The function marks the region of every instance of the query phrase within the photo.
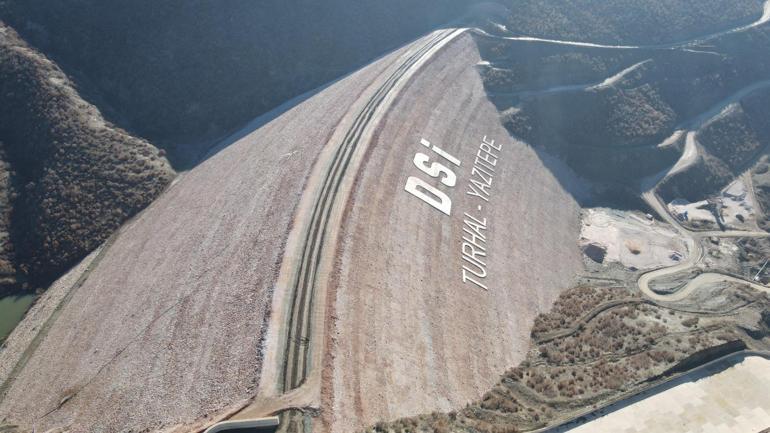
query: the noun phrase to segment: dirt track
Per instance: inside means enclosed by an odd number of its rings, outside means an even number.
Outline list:
[[[471,36],[458,38],[434,58],[405,89],[380,126],[356,180],[342,227],[337,268],[332,277],[333,296],[322,404],[326,431],[350,432],[368,423],[437,410],[452,410],[481,395],[497,380],[500,373],[522,360],[527,349],[531,322],[537,313],[548,308],[560,291],[570,286],[582,263],[576,243],[579,230],[579,207],[551,172],[562,168],[548,168],[530,147],[511,138],[499,123],[497,111],[487,99],[474,66],[480,59]],[[422,175],[412,162],[416,152],[428,151],[420,142],[422,137],[461,160],[455,188],[444,188],[453,201],[450,218],[403,190],[408,177]],[[487,291],[461,280],[463,223],[465,212],[487,220]],[[466,194],[475,156],[484,136],[502,146],[488,204]]]
[[[761,284],[740,279],[729,275],[718,273],[701,273],[695,278],[691,280],[683,287],[674,293],[666,294],[657,293],[650,288],[650,282],[667,275],[673,275],[693,269],[697,269],[696,265],[703,259],[704,253],[700,240],[707,237],[770,237],[769,233],[757,231],[740,231],[736,230],[726,231],[692,232],[683,227],[668,211],[654,190],[650,190],[641,194],[644,200],[661,218],[677,230],[688,245],[689,252],[684,261],[674,266],[665,267],[647,272],[641,275],[638,280],[638,286],[645,296],[656,301],[671,302],[682,301],[700,287],[717,282],[730,282],[748,285],[757,290],[769,293],[770,288]]]

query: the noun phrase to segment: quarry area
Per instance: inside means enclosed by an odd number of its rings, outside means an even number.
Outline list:
[[[739,230],[758,230],[758,222],[756,208],[757,204],[755,199],[750,177],[741,176],[717,194],[704,200],[692,203],[684,199],[675,199],[667,204],[669,212],[683,224],[693,229],[710,230],[728,229]]]
[[[599,31],[592,42],[573,38],[586,15],[560,26],[515,27],[516,18],[488,18],[476,27],[444,26],[429,32],[329,84],[295,97],[222,139],[195,166],[173,177],[164,153],[141,140],[129,143],[147,151],[145,170],[161,170],[163,183],[152,182],[153,201],[114,231],[44,291],[0,347],[0,432],[203,432],[220,422],[280,416],[280,433],[525,432],[758,432],[770,426],[770,153],[770,60],[760,54],[770,49],[770,2],[747,0],[723,22],[714,14],[699,12],[703,33],[687,25],[649,41],[632,29],[614,39]]]
[[[665,266],[672,266],[678,263],[688,254],[687,245],[673,228],[652,218],[652,214],[643,215],[606,209],[589,209],[584,212],[581,234],[579,243],[586,256],[596,263],[617,263],[625,267],[645,270]]]

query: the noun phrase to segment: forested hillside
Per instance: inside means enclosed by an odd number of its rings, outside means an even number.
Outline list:
[[[719,31],[757,19],[762,13],[763,0],[653,0],[641,2],[637,0],[615,0],[611,1],[595,0],[522,0],[514,2],[513,10],[506,23],[509,30],[515,34],[546,38],[613,44],[657,44],[670,42]]]
[[[770,61],[756,54],[770,49],[770,30],[766,25],[736,33],[722,36],[708,42],[707,49],[696,46],[673,49],[620,49],[597,47],[558,46],[551,44],[507,40],[479,35],[479,43],[490,64],[482,68],[488,93],[501,111],[503,121],[511,133],[532,144],[542,146],[561,156],[580,174],[591,179],[632,184],[673,164],[681,153],[682,140],[677,140],[674,132],[705,125],[697,125],[717,115],[731,98],[770,78]],[[752,135],[747,126],[723,121],[709,123],[703,133],[704,145],[715,157],[712,161],[724,160],[733,170],[738,170],[767,143],[762,135]],[[728,177],[714,173],[728,173],[715,167],[702,167],[716,183],[702,183],[692,180],[693,186],[723,186]]]
[[[438,25],[462,15],[472,0],[433,0],[416,2],[409,0],[318,1],[296,0],[285,1],[141,0],[128,2],[111,0],[1,0],[0,17],[16,28],[25,40],[56,61],[78,84],[85,97],[102,109],[108,119],[166,149],[176,167],[189,167],[219,137],[292,97],[329,82]]]
[[[273,1],[269,2],[196,0],[188,1],[0,0],[0,20],[6,21],[0,33],[0,251],[0,280],[7,290],[26,285],[33,288],[43,287],[110,235],[121,223],[153,201],[174,174],[165,157],[181,169],[192,167],[222,137],[296,95],[321,86],[442,23],[461,16],[471,0],[434,0],[416,3],[404,0],[349,2]]]
[[[0,293],[29,284],[27,288],[42,288],[104,240],[127,219],[152,201],[172,178],[173,172],[162,152],[145,141],[134,137],[105,121],[96,108],[82,100],[67,77],[49,60],[26,45],[12,29],[0,23],[0,159],[0,284]]]

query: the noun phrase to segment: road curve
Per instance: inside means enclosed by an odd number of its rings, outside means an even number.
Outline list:
[[[704,273],[700,274],[688,282],[685,286],[673,293],[667,294],[657,293],[649,288],[649,281],[653,280],[667,274],[673,273],[679,271],[669,268],[660,270],[661,272],[655,275],[651,273],[644,274],[639,281],[640,288],[646,297],[655,301],[670,302],[677,302],[685,299],[700,287],[710,284],[725,282],[742,284],[750,286],[755,289],[763,292],[770,293],[769,287],[724,274],[716,273]]]
[[[415,52],[406,58],[403,62],[377,90],[358,114],[352,125],[346,133],[342,142],[336,145],[333,158],[323,177],[320,193],[316,196],[303,238],[299,260],[295,265],[296,272],[290,289],[292,300],[282,378],[282,391],[286,392],[300,387],[308,376],[311,365],[309,355],[311,348],[312,325],[311,314],[313,308],[320,263],[325,251],[323,247],[327,237],[336,222],[331,221],[332,210],[340,197],[340,188],[354,154],[361,143],[366,130],[371,127],[376,112],[385,108],[387,98],[393,96],[406,77],[441,46],[465,31],[465,29],[446,29],[435,33]]]
[[[700,286],[720,282],[732,282],[748,285],[758,290],[770,293],[770,288],[760,284],[719,273],[702,273],[690,281],[682,288],[674,293],[664,294],[658,293],[650,288],[650,282],[665,276],[696,269],[698,264],[703,258],[704,253],[700,240],[706,237],[770,237],[770,233],[764,232],[742,231],[726,231],[692,232],[683,227],[667,210],[657,194],[652,189],[642,194],[644,201],[667,222],[673,226],[685,239],[688,245],[689,253],[684,261],[674,266],[658,269],[642,274],[638,280],[638,285],[642,293],[648,298],[656,301],[669,302],[681,301],[686,298]]]
[[[592,83],[555,86],[540,90],[529,90],[514,92],[486,92],[490,97],[513,97],[517,96],[523,98],[547,95],[558,93],[592,91],[605,89],[615,85],[629,74],[645,64],[651,62],[651,58],[632,65],[599,82]],[[477,66],[487,66],[495,68],[493,64],[486,62]]]
[[[214,425],[205,430],[204,433],[217,433],[231,431],[244,431],[270,433],[275,432],[279,426],[279,417],[268,417],[249,420],[227,421],[221,422]]]
[[[770,86],[770,80],[763,80],[754,83],[729,96],[708,110],[682,125],[668,141],[678,138],[679,134],[686,133],[685,149],[681,157],[672,168],[657,175],[652,176],[642,183],[645,191],[642,195],[643,200],[665,221],[675,228],[687,242],[690,253],[684,261],[674,266],[650,271],[640,276],[638,283],[640,289],[648,298],[659,301],[678,301],[684,299],[696,289],[705,284],[722,281],[747,284],[758,290],[768,292],[768,287],[720,273],[701,273],[678,292],[670,294],[655,293],[649,286],[650,281],[669,275],[694,269],[702,259],[704,254],[699,240],[708,237],[730,238],[743,237],[770,237],[769,233],[762,231],[739,231],[741,230],[695,232],[687,229],[675,218],[670,214],[666,206],[656,192],[657,185],[695,163],[698,157],[697,142],[697,131],[710,121],[719,115],[732,104],[738,102],[752,93]],[[765,5],[765,14],[755,25],[767,22],[770,18],[770,0]],[[754,190],[748,185],[752,195]]]

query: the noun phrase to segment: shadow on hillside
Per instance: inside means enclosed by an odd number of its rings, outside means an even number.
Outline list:
[[[439,26],[402,44],[390,47],[387,51],[344,74],[335,79],[315,88],[290,99],[271,110],[253,119],[236,131],[219,140],[215,140],[215,143],[192,167],[199,165],[228,147],[249,135],[299,105],[327,89],[388,56],[422,38],[429,33],[436,31],[449,26]]]

